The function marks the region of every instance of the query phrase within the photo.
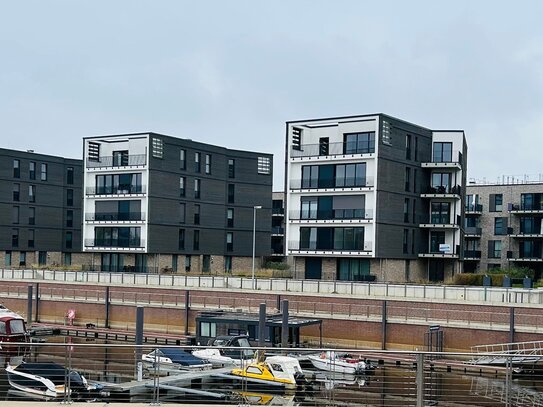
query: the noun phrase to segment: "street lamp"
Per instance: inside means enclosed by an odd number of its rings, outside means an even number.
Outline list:
[[[257,209],[262,209],[262,206],[258,205],[257,206],[253,206],[253,235],[252,256],[252,289],[256,289],[255,274],[255,257],[256,235],[256,213]]]

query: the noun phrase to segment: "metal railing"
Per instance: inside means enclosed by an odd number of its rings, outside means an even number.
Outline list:
[[[466,204],[465,207],[465,211],[468,212],[482,212],[483,210],[483,205],[481,204]]]
[[[311,180],[295,179],[289,179],[289,189],[331,189],[354,188],[374,187],[374,180],[373,176],[367,176],[365,177],[356,177],[354,178],[348,177],[341,180],[319,180],[315,179]]]
[[[481,251],[479,250],[465,250],[464,253],[464,257],[467,258],[473,258],[480,259],[481,257]]]
[[[284,208],[272,208],[272,215],[283,215],[285,212]]]
[[[280,235],[284,234],[284,228],[282,227],[272,227],[272,229],[271,233],[274,235]]]
[[[432,285],[389,283],[382,282],[366,283],[350,281],[330,281],[316,280],[255,278],[254,285],[259,292],[288,293],[299,293],[323,295],[330,295],[334,297],[350,296],[377,299],[423,300],[479,304],[483,303],[497,305],[508,304],[527,305],[543,305],[543,289],[535,289],[442,285],[438,284]],[[194,288],[218,290],[246,290],[253,291],[252,278],[225,276],[207,276],[118,273],[55,270],[21,269],[0,269],[0,277],[5,284],[8,280],[42,282],[76,282],[99,285],[108,284],[127,286],[128,285],[147,287],[151,286],[168,288],[172,287],[190,289]]]
[[[203,346],[181,346],[150,344],[137,345],[119,342],[111,343],[85,343],[86,339],[71,336],[53,338],[68,343],[41,343],[31,345],[20,343],[12,344],[13,353],[5,358],[11,366],[12,381],[18,370],[41,364],[41,376],[54,381],[53,388],[57,395],[56,400],[64,404],[94,400],[101,405],[123,403],[138,403],[150,405],[194,405],[202,403],[223,406],[273,405],[278,406],[379,406],[474,406],[533,407],[542,405],[541,375],[531,375],[529,382],[513,380],[513,373],[518,368],[511,357],[505,357],[505,365],[496,367],[469,364],[470,358],[493,354],[483,354],[424,351],[396,351],[328,346],[272,348],[268,347],[226,347],[222,350],[231,356],[234,362],[222,368],[205,366],[196,371],[163,362],[155,351],[189,353],[208,348]],[[288,363],[297,363],[303,374],[294,388],[290,390],[270,382],[252,380],[246,376],[234,375],[235,363],[243,370],[257,363],[253,358],[258,349],[264,356],[263,367],[267,364],[266,358],[280,354],[289,354]],[[14,388],[7,379],[0,383],[0,395],[10,406],[31,396],[24,387]],[[355,375],[340,374],[341,354],[364,362],[365,368]],[[74,332],[77,328],[65,329]],[[313,362],[322,369],[314,367]]]
[[[346,242],[341,246],[336,245],[332,244],[331,246],[321,247],[317,241],[310,241],[306,244],[302,244],[299,240],[288,241],[288,249],[292,251],[317,251],[328,252],[335,251],[358,252],[369,252],[372,250],[373,242],[371,241],[364,241],[362,246],[356,247],[354,242]]]
[[[125,238],[127,239],[119,238],[114,238],[110,239],[84,239],[85,247],[108,247],[115,248],[113,247],[124,248],[140,248],[145,247],[145,242],[143,239],[135,238]]]
[[[424,193],[429,194],[453,194],[460,195],[462,191],[462,187],[459,185],[453,186],[445,185],[442,185],[438,186],[432,186],[428,187]]]
[[[482,232],[482,228],[480,227],[465,227],[465,229],[464,230],[466,235],[474,235],[476,236],[481,235]]]
[[[289,220],[336,220],[373,219],[373,209],[334,209],[332,210],[318,210],[310,213],[304,210],[293,210],[289,211]]]
[[[86,188],[86,195],[118,195],[137,194],[141,194],[145,193],[145,185],[132,185],[126,184],[128,185],[106,186],[94,186]]]
[[[325,156],[340,155],[367,154],[371,154],[375,153],[375,148],[374,143],[367,142],[359,144],[355,143],[333,142],[332,143],[320,144],[304,144],[300,146],[300,149],[291,148],[290,155],[291,158],[302,157]]]
[[[94,212],[92,213],[85,213],[85,220],[88,221],[141,221],[145,220],[145,212],[104,212],[98,213]]]
[[[117,167],[134,166],[146,166],[146,154],[140,154],[138,155],[111,156],[101,156],[98,160],[88,159],[87,157],[86,163],[86,167],[89,168]]]
[[[449,163],[453,164],[457,164],[461,165],[462,163],[462,158],[463,156],[460,150],[453,150],[453,151],[449,153],[451,154],[443,153],[437,156],[433,154],[432,157],[432,163],[436,163],[445,164]]]

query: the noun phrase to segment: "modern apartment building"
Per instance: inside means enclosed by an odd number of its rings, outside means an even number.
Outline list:
[[[83,263],[85,258],[81,254],[81,215],[82,193],[81,187],[82,171],[82,160],[71,159],[35,153],[4,149],[0,149],[0,264],[4,267],[25,267],[55,265],[69,266],[74,262]]]
[[[543,182],[510,181],[512,183],[505,182],[490,184],[483,183],[479,184],[471,183],[467,186],[465,235],[466,241],[465,262],[464,267],[466,272],[482,272],[494,268],[527,267],[536,271],[536,278],[541,278],[543,259],[542,247],[543,239],[542,221],[543,217]]]
[[[414,281],[425,280],[440,281],[462,270],[465,183],[466,179],[467,147],[463,131],[433,130],[382,114],[291,121],[286,123],[286,228],[287,254],[292,257],[295,276],[299,278],[350,280]]]
[[[271,239],[272,245],[272,250],[271,254],[275,259],[276,261],[284,259],[285,253],[284,239],[285,229],[284,192],[273,192],[272,197],[273,197],[272,204],[272,235]]]
[[[252,257],[253,222],[256,215],[256,257],[267,256],[271,253],[272,155],[234,150],[154,133],[116,135],[84,138],[84,195],[83,252],[92,253],[92,266],[101,270],[154,271],[158,270],[220,272],[229,271],[233,268],[250,270]]]

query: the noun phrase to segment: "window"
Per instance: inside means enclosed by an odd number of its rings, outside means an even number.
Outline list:
[[[411,135],[407,134],[406,133],[405,141],[406,155],[406,159],[409,160],[411,159]]]
[[[28,248],[34,248],[35,240],[35,230],[33,229],[29,229],[28,232]]]
[[[45,251],[39,251],[38,256],[38,265],[42,266],[46,265],[47,261],[47,252]]]
[[[501,258],[502,241],[498,240],[489,240],[488,243],[488,258]]]
[[[194,223],[195,225],[199,225],[200,223],[200,206],[199,204],[195,204],[194,209]]]
[[[230,252],[233,251],[233,232],[227,232],[226,235],[226,250]]]
[[[319,176],[318,177],[319,171],[319,166],[315,165],[309,166],[302,166],[302,188],[318,188]]]
[[[184,250],[185,246],[185,229],[179,229],[178,238],[178,249],[180,250]]]
[[[72,249],[73,239],[73,232],[69,231],[65,233],[65,245],[66,249]]]
[[[366,186],[366,163],[358,163],[356,164],[335,165],[335,187],[362,187]],[[327,182],[326,176],[321,176],[319,180],[319,184],[321,184],[321,181],[325,183],[324,187],[326,187],[326,180]],[[327,165],[322,167],[328,167]]]
[[[408,167],[406,167],[405,170],[405,191],[409,192],[410,188],[410,176],[411,172],[409,171],[412,170]]]
[[[450,203],[446,202],[431,202],[431,215],[430,224],[450,224]]]
[[[87,152],[89,161],[100,161],[100,145],[99,143],[89,142],[88,145],[88,150]]]
[[[442,162],[452,162],[452,142],[433,142],[433,162],[441,163]]]
[[[5,265],[6,267],[10,267],[12,262],[12,252],[10,251],[6,251],[5,254]]]
[[[415,137],[414,146],[414,160],[417,161],[418,161],[418,137]]]
[[[344,134],[344,138],[343,151],[344,154],[360,154],[375,153],[375,132],[367,132],[365,133],[360,133]]]
[[[408,229],[404,229],[403,232],[403,252],[404,254],[408,254],[408,243],[409,231]]]
[[[209,255],[203,255],[202,258],[202,272],[210,272],[211,266],[211,256]]]
[[[67,167],[66,172],[66,181],[68,185],[73,185],[74,183],[74,168],[72,167]]]
[[[179,223],[185,223],[186,219],[186,204],[184,203],[180,203],[179,210]]]
[[[163,143],[161,139],[153,137],[152,140],[152,157],[162,159],[163,157]]]
[[[67,194],[66,205],[69,206],[73,206],[74,202],[74,198],[73,193],[74,193],[73,189],[67,189]]]
[[[63,258],[63,265],[66,266],[71,266],[72,264],[72,254],[70,253],[64,253]]]
[[[14,224],[18,224],[19,222],[19,208],[18,206],[14,206],[12,209],[12,223]]]
[[[325,156],[329,154],[329,137],[322,137],[320,138],[319,139],[319,155],[321,156]]]
[[[532,217],[521,217],[520,220],[520,233],[523,234],[540,234],[541,232],[541,224],[542,222],[536,218]]]
[[[144,246],[143,242],[140,239],[141,231],[141,227],[95,227],[95,240],[94,242],[95,246],[110,247],[140,247]]]
[[[34,203],[36,200],[36,187],[33,185],[29,185],[29,202]]]
[[[230,203],[234,203],[235,201],[235,184],[228,184],[227,191],[227,202]]]
[[[227,217],[226,215],[227,221],[227,227],[233,227],[234,225],[234,209],[232,208],[227,208]]]
[[[35,208],[33,207],[29,207],[28,218],[28,224],[30,225],[34,225],[35,223]]]
[[[364,281],[370,274],[370,261],[367,259],[345,258],[337,259],[337,279],[344,281]]]
[[[270,175],[271,171],[271,158],[269,157],[260,157],[259,155],[257,165],[257,170],[258,174]]]
[[[199,250],[200,246],[199,244],[200,240],[200,231],[198,230],[194,230],[193,235],[193,250]]]
[[[19,245],[19,229],[12,229],[12,246],[13,248],[17,248]]]
[[[451,173],[432,173],[431,178],[431,193],[436,193],[443,194],[450,193],[451,189]]]
[[[129,165],[129,151],[127,150],[122,150],[118,151],[113,151],[113,165],[114,167],[125,166]]]
[[[228,159],[228,177],[230,178],[234,178],[235,176],[235,160],[233,159]]]
[[[206,154],[205,157],[205,173],[207,174],[211,174],[211,156],[210,154]]]
[[[232,272],[232,256],[224,256],[224,262],[225,272]]]
[[[185,270],[186,272],[190,272],[191,270],[191,257],[192,256],[189,255],[185,256]]]
[[[445,244],[445,232],[443,231],[431,231],[430,234],[430,253],[441,253],[440,249],[440,245]]]
[[[503,195],[501,194],[490,194],[489,199],[489,211],[492,212],[501,212],[503,209]]]
[[[19,266],[26,266],[26,252],[20,252],[19,259]]]
[[[201,195],[200,191],[201,181],[200,179],[195,179],[194,182],[194,195],[195,199],[200,199]]]
[[[20,178],[20,161],[21,160],[15,159],[13,161],[13,177],[16,178]]]
[[[404,222],[407,223],[409,222],[409,202],[410,202],[409,198],[405,198],[404,200],[403,213],[404,218]]]
[[[497,235],[505,235],[507,230],[507,218],[502,217],[498,217],[494,219],[494,234]]]
[[[201,321],[200,324],[200,336],[204,337],[208,337],[212,338],[216,337],[216,323],[212,322],[207,322]]]
[[[66,227],[70,228],[73,227],[73,219],[74,217],[73,212],[74,214],[73,210],[67,210],[66,215]]]
[[[40,177],[41,181],[47,181],[47,175],[48,165],[44,163],[41,164],[41,168]]]
[[[391,128],[391,127],[388,121],[384,120],[382,122],[381,133],[381,137],[382,143],[388,145],[392,145]]]
[[[543,193],[522,193],[521,196],[521,203],[520,210],[541,210],[543,207]]]
[[[347,228],[334,228],[333,237],[334,235],[334,250],[349,250],[364,251],[364,227],[355,227],[353,228],[349,227]],[[318,233],[317,235],[317,246],[321,245]]]
[[[294,127],[292,129],[292,149],[295,150],[301,150],[302,134],[302,129]]]
[[[172,271],[176,273],[178,270],[178,256],[177,254],[173,254],[172,257]]]
[[[415,199],[413,199],[412,210],[412,223],[416,224],[416,206],[417,200]]]
[[[108,175],[96,175],[96,193],[108,195],[113,194],[136,194],[142,192],[142,173],[128,173],[130,174]]]
[[[317,229],[313,227],[312,228],[306,227],[300,227],[300,236],[299,249],[303,249],[316,250],[317,246]]]
[[[412,229],[412,233],[411,246],[411,253],[414,254],[415,254],[415,229]]]
[[[180,152],[180,169],[182,170],[186,170],[186,151],[185,149],[181,149]]]
[[[201,154],[200,152],[196,152],[194,157],[195,163],[195,171],[196,173],[200,173],[201,169],[200,160]]]
[[[317,219],[318,213],[318,197],[301,197],[301,219]]]
[[[29,179],[31,180],[35,180],[36,178],[36,163],[32,161],[30,162],[29,163]]]
[[[180,177],[179,182],[179,193],[180,197],[185,197],[185,181],[186,181],[185,177]]]
[[[17,202],[20,201],[20,184],[16,183],[17,184],[13,184],[13,201]]]
[[[416,193],[417,193],[417,169],[414,169],[413,172],[413,192]]]

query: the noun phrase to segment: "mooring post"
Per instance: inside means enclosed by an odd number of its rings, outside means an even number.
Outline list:
[[[40,298],[40,294],[39,283],[36,283],[36,297],[35,295],[36,303],[35,308],[36,308],[35,312],[35,316],[34,320],[37,322],[39,322],[39,314]]]
[[[110,286],[106,286],[105,293],[105,328],[109,328],[110,326]]]
[[[514,307],[510,307],[510,315],[509,338],[509,342],[512,343],[515,341],[515,309]]]
[[[33,287],[32,285],[28,285],[27,300],[27,319],[26,323],[29,328],[32,323],[33,303]]]
[[[282,320],[281,343],[281,347],[286,349],[289,345],[288,338],[289,340],[289,322],[288,324],[289,318],[289,301],[287,300],[283,300],[281,309],[282,313]]]
[[[258,343],[260,347],[264,347],[265,346],[266,334],[266,303],[260,303],[259,308],[259,341]]]
[[[189,290],[185,290],[185,305],[184,326],[184,335],[189,335],[189,321],[190,301],[190,292]]]
[[[135,342],[136,348],[135,352],[136,368],[136,377],[138,381],[142,381],[142,375],[143,371],[142,366],[142,350],[141,345],[143,345],[144,323],[144,307],[137,307],[136,312],[136,329]]]
[[[387,301],[383,299],[382,304],[382,342],[381,346],[382,350],[386,350],[387,334]]]
[[[416,358],[417,362],[416,380],[417,394],[416,403],[416,407],[424,407],[424,353],[419,353]]]

